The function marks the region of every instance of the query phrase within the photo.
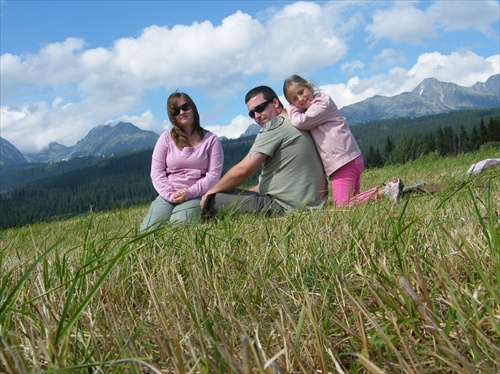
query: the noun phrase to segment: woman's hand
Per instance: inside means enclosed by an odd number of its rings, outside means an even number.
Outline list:
[[[186,189],[182,189],[177,191],[176,191],[173,196],[173,202],[177,204],[179,204],[185,201],[185,199],[188,193],[188,190]]]

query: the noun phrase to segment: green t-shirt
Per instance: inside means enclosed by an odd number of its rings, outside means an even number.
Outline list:
[[[265,124],[257,135],[251,151],[262,153],[268,156],[263,164],[263,168],[259,178],[259,193],[272,195],[279,204],[289,211],[305,208],[317,208],[322,207],[327,195],[327,186],[322,163],[318,154],[313,140],[309,132],[296,129],[290,122],[286,115],[280,115]]]

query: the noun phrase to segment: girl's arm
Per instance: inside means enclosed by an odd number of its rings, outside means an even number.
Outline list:
[[[332,114],[331,107],[333,103],[328,95],[322,95],[318,94],[313,100],[310,107],[305,112],[292,105],[287,106],[286,110],[287,110],[290,120],[293,126],[301,130],[310,130],[324,123],[331,118]]]

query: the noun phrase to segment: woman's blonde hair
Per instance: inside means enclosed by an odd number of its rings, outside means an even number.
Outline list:
[[[179,149],[183,149],[185,147],[190,145],[188,141],[188,135],[180,126],[176,119],[178,112],[178,108],[177,104],[179,99],[184,98],[192,111],[194,120],[193,125],[193,131],[198,133],[203,140],[206,132],[201,126],[199,113],[195,104],[188,94],[176,91],[169,96],[166,106],[168,116],[173,128],[169,131],[175,143]]]

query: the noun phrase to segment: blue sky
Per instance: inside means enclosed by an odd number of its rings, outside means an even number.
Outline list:
[[[282,81],[291,74],[299,74],[312,81],[332,97],[340,108],[376,95],[390,96],[413,90],[424,78],[432,77],[467,87],[500,72],[500,1],[301,1],[8,1],[0,0],[1,40],[0,82],[1,86],[1,135],[24,153],[38,152],[52,141],[71,147],[95,126],[127,121],[143,129],[160,133],[169,127],[165,104],[168,95],[175,90],[188,92],[198,106],[203,126],[220,136],[239,137],[252,122],[244,102],[244,96],[249,89],[262,84],[270,85],[282,97]]]

